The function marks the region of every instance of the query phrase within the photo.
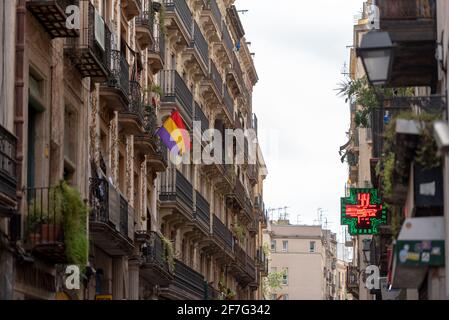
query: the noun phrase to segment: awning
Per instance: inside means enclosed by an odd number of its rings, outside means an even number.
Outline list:
[[[394,246],[392,276],[392,287],[397,289],[404,288],[419,288],[421,285],[430,267],[443,267],[445,264],[445,244],[444,217],[424,217],[420,218],[410,218],[405,220],[398,238]]]

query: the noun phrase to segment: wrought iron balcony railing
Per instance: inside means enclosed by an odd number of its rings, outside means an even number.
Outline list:
[[[120,233],[127,237],[129,236],[128,227],[129,229],[128,216],[128,203],[115,189],[106,179],[100,178],[90,178],[90,222],[98,222],[106,224],[110,224],[111,223],[117,227]]]
[[[157,232],[149,231],[137,232],[137,238],[145,239],[141,247],[142,260],[141,271],[144,278],[155,284],[167,284],[168,281],[173,279],[173,272],[174,274],[173,266],[170,265],[167,250],[161,237]]]
[[[234,117],[234,103],[230,95],[227,87],[225,87],[224,90],[224,103],[226,110],[229,115],[230,119],[233,121]]]
[[[25,246],[43,258],[52,262],[66,262],[64,243],[63,224],[63,204],[61,196],[61,187],[46,187],[44,188],[28,188],[26,194],[27,204],[26,209],[27,213],[25,227]]]
[[[210,62],[210,76],[217,91],[220,99],[223,95],[223,81],[221,76],[215,64],[211,59]]]
[[[216,0],[209,0],[207,5],[210,9],[211,11],[216,24],[219,26],[223,25],[222,24],[222,16]]]
[[[152,9],[149,10],[145,11],[144,11],[138,16],[137,16],[135,20],[136,26],[140,26],[148,29],[151,33],[153,36],[154,30],[154,13]]]
[[[180,20],[182,23],[185,30],[190,37],[192,36],[192,23],[193,21],[192,14],[185,0],[163,0],[163,2],[165,6],[167,11],[172,12],[173,12],[179,16]]]
[[[214,237],[215,237],[225,245],[225,247],[229,252],[233,252],[233,238],[232,233],[221,221],[216,215],[213,215],[213,233]]]
[[[240,245],[236,244],[235,246],[234,244],[234,249],[236,261],[238,266],[244,270],[246,270],[246,259],[247,255],[245,251],[242,249]]]
[[[201,134],[205,133],[203,132],[209,129],[209,121],[208,119],[196,101],[195,104],[195,120],[201,122]]]
[[[246,266],[245,271],[249,276],[253,281],[256,277],[256,272],[254,259],[252,258],[247,254],[246,257]]]
[[[161,174],[161,181],[160,200],[165,201],[176,202],[183,206],[187,211],[189,215],[193,218],[193,188],[190,182],[186,179],[182,173],[175,168],[171,167],[165,172]]]
[[[111,31],[91,2],[83,1],[80,12],[81,18],[80,38],[70,38],[66,39],[66,44],[65,48],[70,58],[81,74],[82,77],[91,77],[94,82],[103,82],[107,80],[110,70],[111,46]]]
[[[36,18],[42,25],[52,38],[59,38],[78,37],[80,32],[75,28],[67,28],[66,24],[68,17],[65,9],[69,6],[75,6],[79,7],[79,0],[29,0],[26,4],[27,8]]]
[[[207,230],[209,230],[210,222],[210,205],[208,201],[197,191],[196,192],[196,203],[195,218],[199,221],[205,226]]]
[[[175,277],[173,281],[173,285],[184,290],[193,294],[196,298],[200,299],[204,299],[205,295],[205,281],[203,275],[194,270],[179,260],[175,260]]]
[[[194,34],[193,41],[192,45],[194,48],[198,53],[202,60],[202,62],[206,67],[207,68],[208,67],[209,55],[209,49],[208,44],[203,35],[198,25],[195,20],[193,30]]]
[[[130,86],[129,75],[129,65],[126,59],[126,57],[121,51],[117,50],[111,50],[111,72],[107,82],[107,86],[115,88],[120,91],[122,96],[128,101],[129,99]]]
[[[16,155],[17,141],[16,137],[9,132],[7,129],[0,125],[0,193],[4,194],[9,198],[14,201],[16,200],[17,178],[17,166]]]
[[[176,70],[164,70],[162,73],[162,82],[163,90],[164,94],[163,101],[170,102],[175,102],[175,100],[179,101],[184,110],[191,118],[193,110],[193,96],[191,91],[188,87],[183,79]]]
[[[129,101],[130,99],[129,111],[134,114],[138,116],[142,123],[144,123],[144,110],[142,89],[140,84],[139,81],[135,80],[130,82],[130,96]]]
[[[227,50],[229,54],[232,54],[234,51],[234,45],[228,29],[226,25],[224,25],[223,28],[223,33],[222,38],[223,36],[223,41]]]

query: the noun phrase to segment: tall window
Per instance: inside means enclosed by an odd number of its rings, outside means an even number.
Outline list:
[[[271,243],[271,251],[276,252],[276,240],[272,240]]]
[[[271,296],[271,300],[277,300],[277,294],[272,294]]]
[[[288,285],[288,268],[285,268],[283,272],[282,283],[282,285]]]
[[[283,296],[283,300],[289,300],[289,295],[288,294],[284,294]]]
[[[288,241],[284,240],[283,242],[282,240],[282,251],[284,252],[288,252]]]
[[[314,241],[310,241],[310,245],[309,252],[314,253],[316,250],[316,242]]]

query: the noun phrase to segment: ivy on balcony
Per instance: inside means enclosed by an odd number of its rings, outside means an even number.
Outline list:
[[[344,79],[338,86],[337,91],[337,95],[345,98],[345,102],[350,102],[360,107],[355,112],[355,124],[357,128],[369,128],[369,119],[372,111],[380,106],[379,96],[382,96],[386,99],[390,99],[395,97],[412,96],[414,92],[414,88],[378,88],[377,90],[370,85],[366,76],[358,79]]]

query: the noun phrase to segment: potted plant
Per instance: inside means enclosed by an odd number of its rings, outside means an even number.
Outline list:
[[[39,244],[41,241],[41,220],[40,216],[29,212],[28,214],[27,221],[27,239],[29,243],[33,246]]]
[[[42,242],[52,243],[57,241],[61,239],[62,235],[61,219],[62,213],[62,191],[60,186],[49,188],[49,200],[48,206],[49,210],[42,215],[41,224],[41,228]]]

